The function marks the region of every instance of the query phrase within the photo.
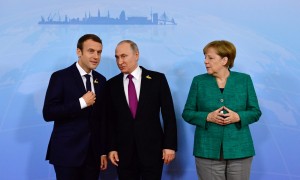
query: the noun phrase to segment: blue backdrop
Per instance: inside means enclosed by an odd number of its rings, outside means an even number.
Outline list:
[[[299,125],[300,93],[299,76],[300,60],[300,19],[300,2],[296,0],[253,0],[248,2],[235,0],[222,1],[218,0],[188,0],[182,1],[162,0],[142,1],[134,0],[120,1],[90,0],[84,1],[72,0],[56,0],[44,1],[30,0],[24,1],[11,0],[0,2],[0,55],[0,111],[0,180],[32,180],[55,179],[54,169],[44,158],[53,123],[44,122],[42,115],[42,109],[45,93],[51,73],[57,70],[68,66],[77,60],[76,51],[76,44],[79,37],[86,33],[95,33],[103,39],[104,48],[101,63],[97,70],[109,78],[120,72],[115,63],[114,50],[117,43],[124,39],[134,40],[140,47],[140,59],[139,64],[149,69],[165,73],[169,82],[175,105],[178,125],[179,147],[176,160],[170,166],[165,166],[163,180],[176,180],[197,179],[194,160],[192,154],[194,127],[184,122],[181,115],[192,79],[196,75],[205,73],[204,60],[202,49],[209,41],[225,39],[234,43],[238,49],[234,70],[251,74],[263,114],[258,123],[251,125],[251,129],[257,154],[254,159],[251,174],[252,180],[295,180],[300,179],[300,147],[299,143],[300,135]],[[115,168],[111,168],[102,174],[103,179],[115,179]]]

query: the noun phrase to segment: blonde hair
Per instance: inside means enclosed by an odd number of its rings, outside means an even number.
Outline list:
[[[226,57],[228,58],[226,65],[229,69],[233,67],[235,58],[236,56],[236,49],[234,45],[230,42],[225,40],[217,40],[209,43],[203,48],[203,51],[204,55],[205,55],[208,49],[211,48],[215,49],[217,54],[223,58]]]

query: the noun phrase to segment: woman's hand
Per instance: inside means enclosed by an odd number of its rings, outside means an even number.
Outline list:
[[[223,110],[223,107],[220,107],[220,108],[214,111],[209,113],[207,117],[207,121],[210,122],[221,125],[224,125],[224,114],[220,112]]]
[[[229,113],[227,113],[223,115],[224,119],[224,125],[235,123],[240,121],[240,119],[239,115],[235,112],[231,110],[224,106],[224,108],[223,106],[224,110],[225,110]]]
[[[221,125],[226,125],[238,122],[240,121],[240,119],[239,115],[235,112],[231,110],[224,106],[208,114],[207,119],[208,122],[210,122]],[[225,114],[224,114],[224,110],[228,112]]]

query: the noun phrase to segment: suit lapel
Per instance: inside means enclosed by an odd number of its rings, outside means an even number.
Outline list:
[[[149,75],[149,71],[146,69],[142,67],[141,66],[142,70],[141,81],[140,94],[139,99],[138,106],[136,114],[137,118],[138,116],[138,115],[141,111],[144,105],[146,96],[150,89],[151,83],[150,79],[147,78],[151,77]]]
[[[116,86],[111,88],[114,88],[113,92],[116,92],[111,95],[113,96],[120,95],[116,97],[114,97],[119,99],[118,101],[123,104],[121,104],[119,105],[128,111],[128,114],[131,115],[130,109],[128,104],[127,101],[126,96],[124,90],[123,73],[120,73],[117,77],[117,81],[115,85]]]
[[[84,86],[82,78],[78,69],[77,68],[75,62],[71,67],[72,72],[76,85],[78,88],[80,92],[80,93],[84,94],[86,91],[85,86]]]
[[[95,72],[93,71],[92,70],[93,78],[93,82],[95,93],[97,94],[98,91],[99,93],[99,87],[100,89],[99,82],[99,81]]]

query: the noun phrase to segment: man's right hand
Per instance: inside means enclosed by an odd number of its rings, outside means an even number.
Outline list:
[[[82,97],[85,101],[88,107],[89,106],[90,106],[94,104],[96,100],[96,94],[90,91],[87,92],[87,93],[82,96]]]
[[[119,159],[118,154],[118,152],[116,151],[110,151],[109,154],[109,158],[113,165],[114,164],[116,166],[118,166]]]

